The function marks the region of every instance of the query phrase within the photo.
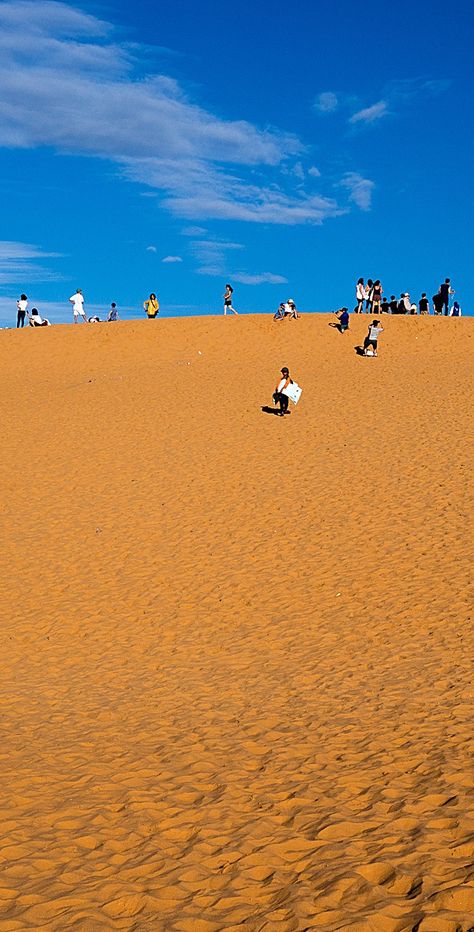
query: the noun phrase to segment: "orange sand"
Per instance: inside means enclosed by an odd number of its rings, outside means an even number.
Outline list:
[[[0,803],[0,929],[57,930],[317,930],[453,932],[474,927],[474,834],[469,579],[471,569],[469,519],[472,490],[472,320],[385,318],[379,359],[360,359],[353,348],[366,332],[368,317],[352,318],[352,331],[342,336],[329,326],[329,315],[276,324],[268,317],[142,321],[0,334],[3,518],[0,714],[2,723]],[[289,419],[265,414],[280,366],[287,364],[305,391]]]

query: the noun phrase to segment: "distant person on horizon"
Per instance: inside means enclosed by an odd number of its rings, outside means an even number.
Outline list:
[[[289,370],[286,366],[281,369],[281,377],[277,383],[273,396],[274,403],[279,404],[280,408],[279,415],[283,416],[290,413],[288,410],[289,400],[288,396],[283,393],[287,386],[292,383],[292,378],[291,380]]]
[[[368,333],[364,341],[363,347],[365,356],[370,355],[377,356],[378,338],[379,334],[384,331],[380,325],[380,321],[376,320],[373,320],[371,325],[369,325]],[[370,346],[371,352],[369,355],[368,350]]]
[[[75,294],[71,296],[69,300],[73,306],[73,315],[74,323],[77,324],[80,316],[83,322],[87,323],[87,318],[84,309],[84,299],[81,288],[77,288]]]
[[[285,316],[289,319],[299,319],[300,315],[297,310],[294,300],[292,298],[288,298],[285,306]]]
[[[436,316],[442,315],[443,304],[444,302],[443,296],[440,291],[431,297],[432,299],[434,308],[434,312]]]
[[[390,312],[390,305],[386,297],[383,297],[383,299],[380,305],[380,309],[381,313],[384,313],[389,314]]]
[[[444,309],[444,316],[449,316],[449,299],[452,294],[454,296],[455,290],[451,288],[450,278],[446,278],[444,283],[441,284],[439,288],[439,292],[443,299],[442,306]]]
[[[448,316],[455,317],[461,317],[462,315],[462,310],[458,302],[456,301],[455,300],[450,310],[450,315]]]
[[[382,296],[382,285],[380,280],[376,280],[373,287],[372,298],[372,313],[380,312],[380,304]]]
[[[28,314],[29,324],[30,326],[35,327],[51,326],[50,322],[48,319],[40,317],[38,310],[32,307],[31,314]]]
[[[396,295],[391,295],[390,301],[389,304],[390,313],[393,315],[398,313],[398,302],[395,296]]]
[[[273,320],[278,321],[283,320],[285,316],[285,306],[284,302],[281,302],[278,308],[273,317]]]
[[[365,291],[364,279],[360,277],[356,285],[356,306],[354,309],[354,313],[362,313],[363,311],[364,301],[366,296]]]
[[[423,292],[420,299],[418,303],[420,315],[429,315],[429,301],[427,298],[426,293]]]
[[[371,313],[373,295],[374,283],[372,279],[368,279],[365,288],[365,300],[366,304],[365,313]]]
[[[400,314],[404,314],[411,313],[411,303],[409,293],[401,293],[400,300],[398,303],[398,308],[397,312]]]
[[[232,302],[233,300],[233,289],[230,284],[226,284],[225,288],[225,292],[223,296],[224,306],[224,316],[226,316],[228,311],[232,312],[234,315],[238,316],[238,313],[233,306]]]
[[[20,298],[17,302],[17,319],[16,328],[23,328],[25,323],[25,318],[28,306],[28,302],[26,294],[21,294]]]
[[[148,299],[143,303],[143,307],[147,315],[147,319],[155,319],[159,313],[160,306],[155,293],[151,293]]]
[[[109,322],[117,321],[118,319],[118,313],[116,303],[112,302],[111,305],[106,321]]]

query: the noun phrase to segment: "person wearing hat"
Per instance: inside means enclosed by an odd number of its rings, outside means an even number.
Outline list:
[[[69,300],[72,304],[73,316],[74,324],[78,324],[78,319],[80,316],[83,322],[87,323],[87,319],[86,314],[84,308],[84,299],[81,288],[77,288],[75,293],[71,296]]]
[[[288,385],[292,383],[292,378],[291,380],[289,370],[286,366],[281,369],[281,377],[277,382],[273,396],[274,403],[280,405],[279,417],[291,413],[288,411],[289,399],[288,397],[284,392]]]
[[[292,298],[288,298],[285,309],[285,316],[287,316],[291,319],[299,319],[300,316],[298,312],[294,301]]]

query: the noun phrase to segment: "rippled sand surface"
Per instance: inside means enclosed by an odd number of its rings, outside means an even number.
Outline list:
[[[159,932],[216,932],[220,930],[347,930],[354,932],[466,932],[474,927],[474,845],[472,655],[472,370],[472,320],[385,318],[379,359],[362,359],[353,350],[366,333],[368,317],[352,318],[352,330],[341,336],[323,315],[277,324],[264,317],[164,320],[0,334],[0,379],[2,519],[0,661],[0,930],[153,930]],[[281,365],[288,365],[304,391],[301,401],[284,420],[265,412]]]

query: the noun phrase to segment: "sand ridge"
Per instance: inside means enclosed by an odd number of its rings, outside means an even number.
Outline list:
[[[305,930],[465,932],[474,926],[474,848],[470,516],[472,512],[472,324],[463,320],[384,318],[379,359],[360,359],[353,350],[366,333],[368,317],[352,318],[352,330],[341,336],[327,314],[279,324],[261,316],[128,322],[96,327],[1,333],[2,511],[1,644],[0,929],[20,929]],[[283,364],[303,387],[303,399],[288,419],[263,413]]]

